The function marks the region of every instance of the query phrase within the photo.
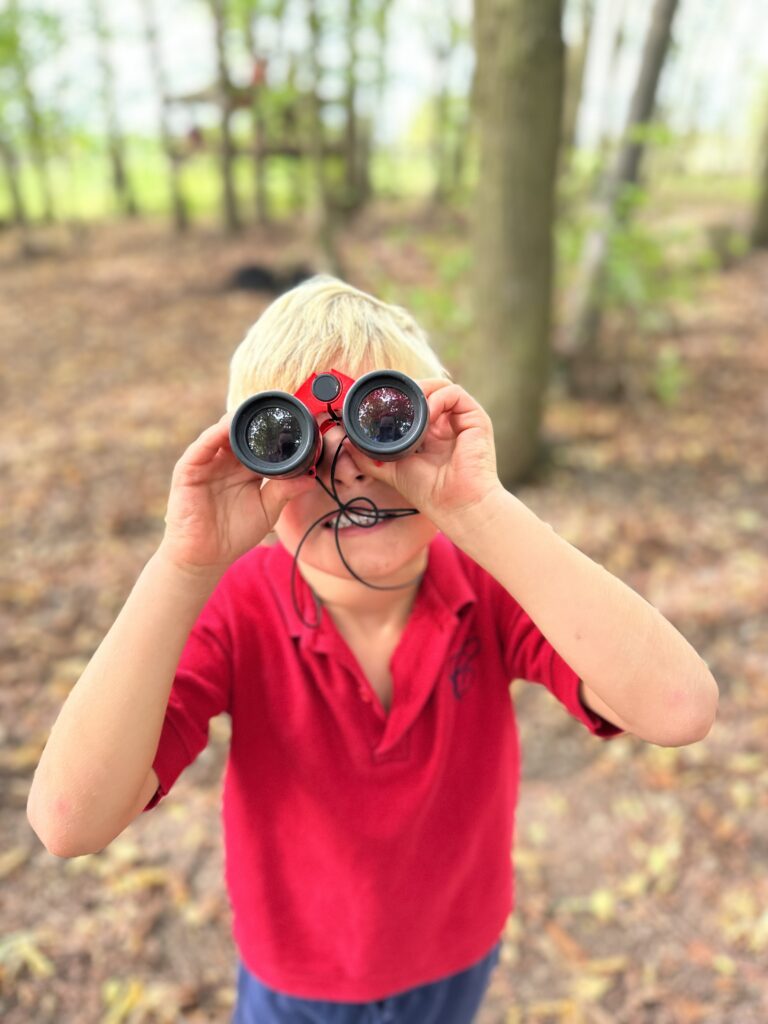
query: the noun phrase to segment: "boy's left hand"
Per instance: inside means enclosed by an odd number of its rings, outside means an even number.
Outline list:
[[[458,526],[463,515],[491,493],[502,488],[497,472],[492,423],[484,409],[459,385],[443,379],[427,379],[418,381],[426,397],[429,408],[429,423],[417,448],[399,460],[377,464],[350,445],[347,450],[353,459],[364,472],[396,489],[407,501],[430,519],[445,533],[453,526]]]

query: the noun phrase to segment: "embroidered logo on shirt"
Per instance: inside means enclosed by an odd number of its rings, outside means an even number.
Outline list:
[[[464,696],[476,680],[476,668],[475,663],[479,650],[480,645],[478,636],[473,635],[466,638],[457,652],[450,655],[451,670],[449,675],[455,699],[460,699]]]

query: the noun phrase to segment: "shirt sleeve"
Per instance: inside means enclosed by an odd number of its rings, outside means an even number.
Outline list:
[[[181,655],[172,686],[153,766],[159,780],[159,787],[144,809],[145,812],[155,807],[169,791],[184,768],[193,762],[208,743],[210,719],[223,712],[229,712],[232,681],[232,666],[230,632],[220,585],[206,604],[191,631]]]
[[[544,685],[565,707],[569,712],[594,734],[605,739],[622,734],[623,730],[584,705],[579,696],[579,676],[563,659],[527,613],[503,588],[499,587],[500,626],[505,668],[510,679],[520,678],[530,682]]]

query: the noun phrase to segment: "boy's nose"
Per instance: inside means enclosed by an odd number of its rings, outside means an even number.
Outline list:
[[[343,444],[335,465],[334,478],[337,485],[350,486],[365,480],[367,476],[360,471],[353,458],[351,444],[348,438]],[[326,432],[323,438],[324,449],[321,461],[318,467],[318,472],[322,477],[324,482],[329,484],[331,467],[335,455],[339,446],[346,435],[342,426],[336,425]]]

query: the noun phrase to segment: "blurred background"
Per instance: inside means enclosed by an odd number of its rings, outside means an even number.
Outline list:
[[[743,1024],[768,1020],[768,760],[768,495],[765,445],[768,407],[768,21],[759,0],[449,0],[122,0],[6,0],[0,14],[0,391],[3,406],[0,613],[0,1013],[7,1022],[227,1022],[234,999],[235,962],[219,835],[220,784],[230,722],[213,720],[209,747],[183,775],[170,797],[99,854],[64,861],[47,853],[27,824],[24,804],[50,725],[160,539],[171,470],[184,448],[223,412],[229,357],[271,298],[314,272],[329,271],[416,314],[451,371],[492,413],[503,483],[560,533],[654,603],[699,650],[721,685],[719,720],[707,740],[684,748],[660,748],[629,737],[602,744],[538,687],[513,683],[524,756],[515,853],[519,898],[479,1023]]]

